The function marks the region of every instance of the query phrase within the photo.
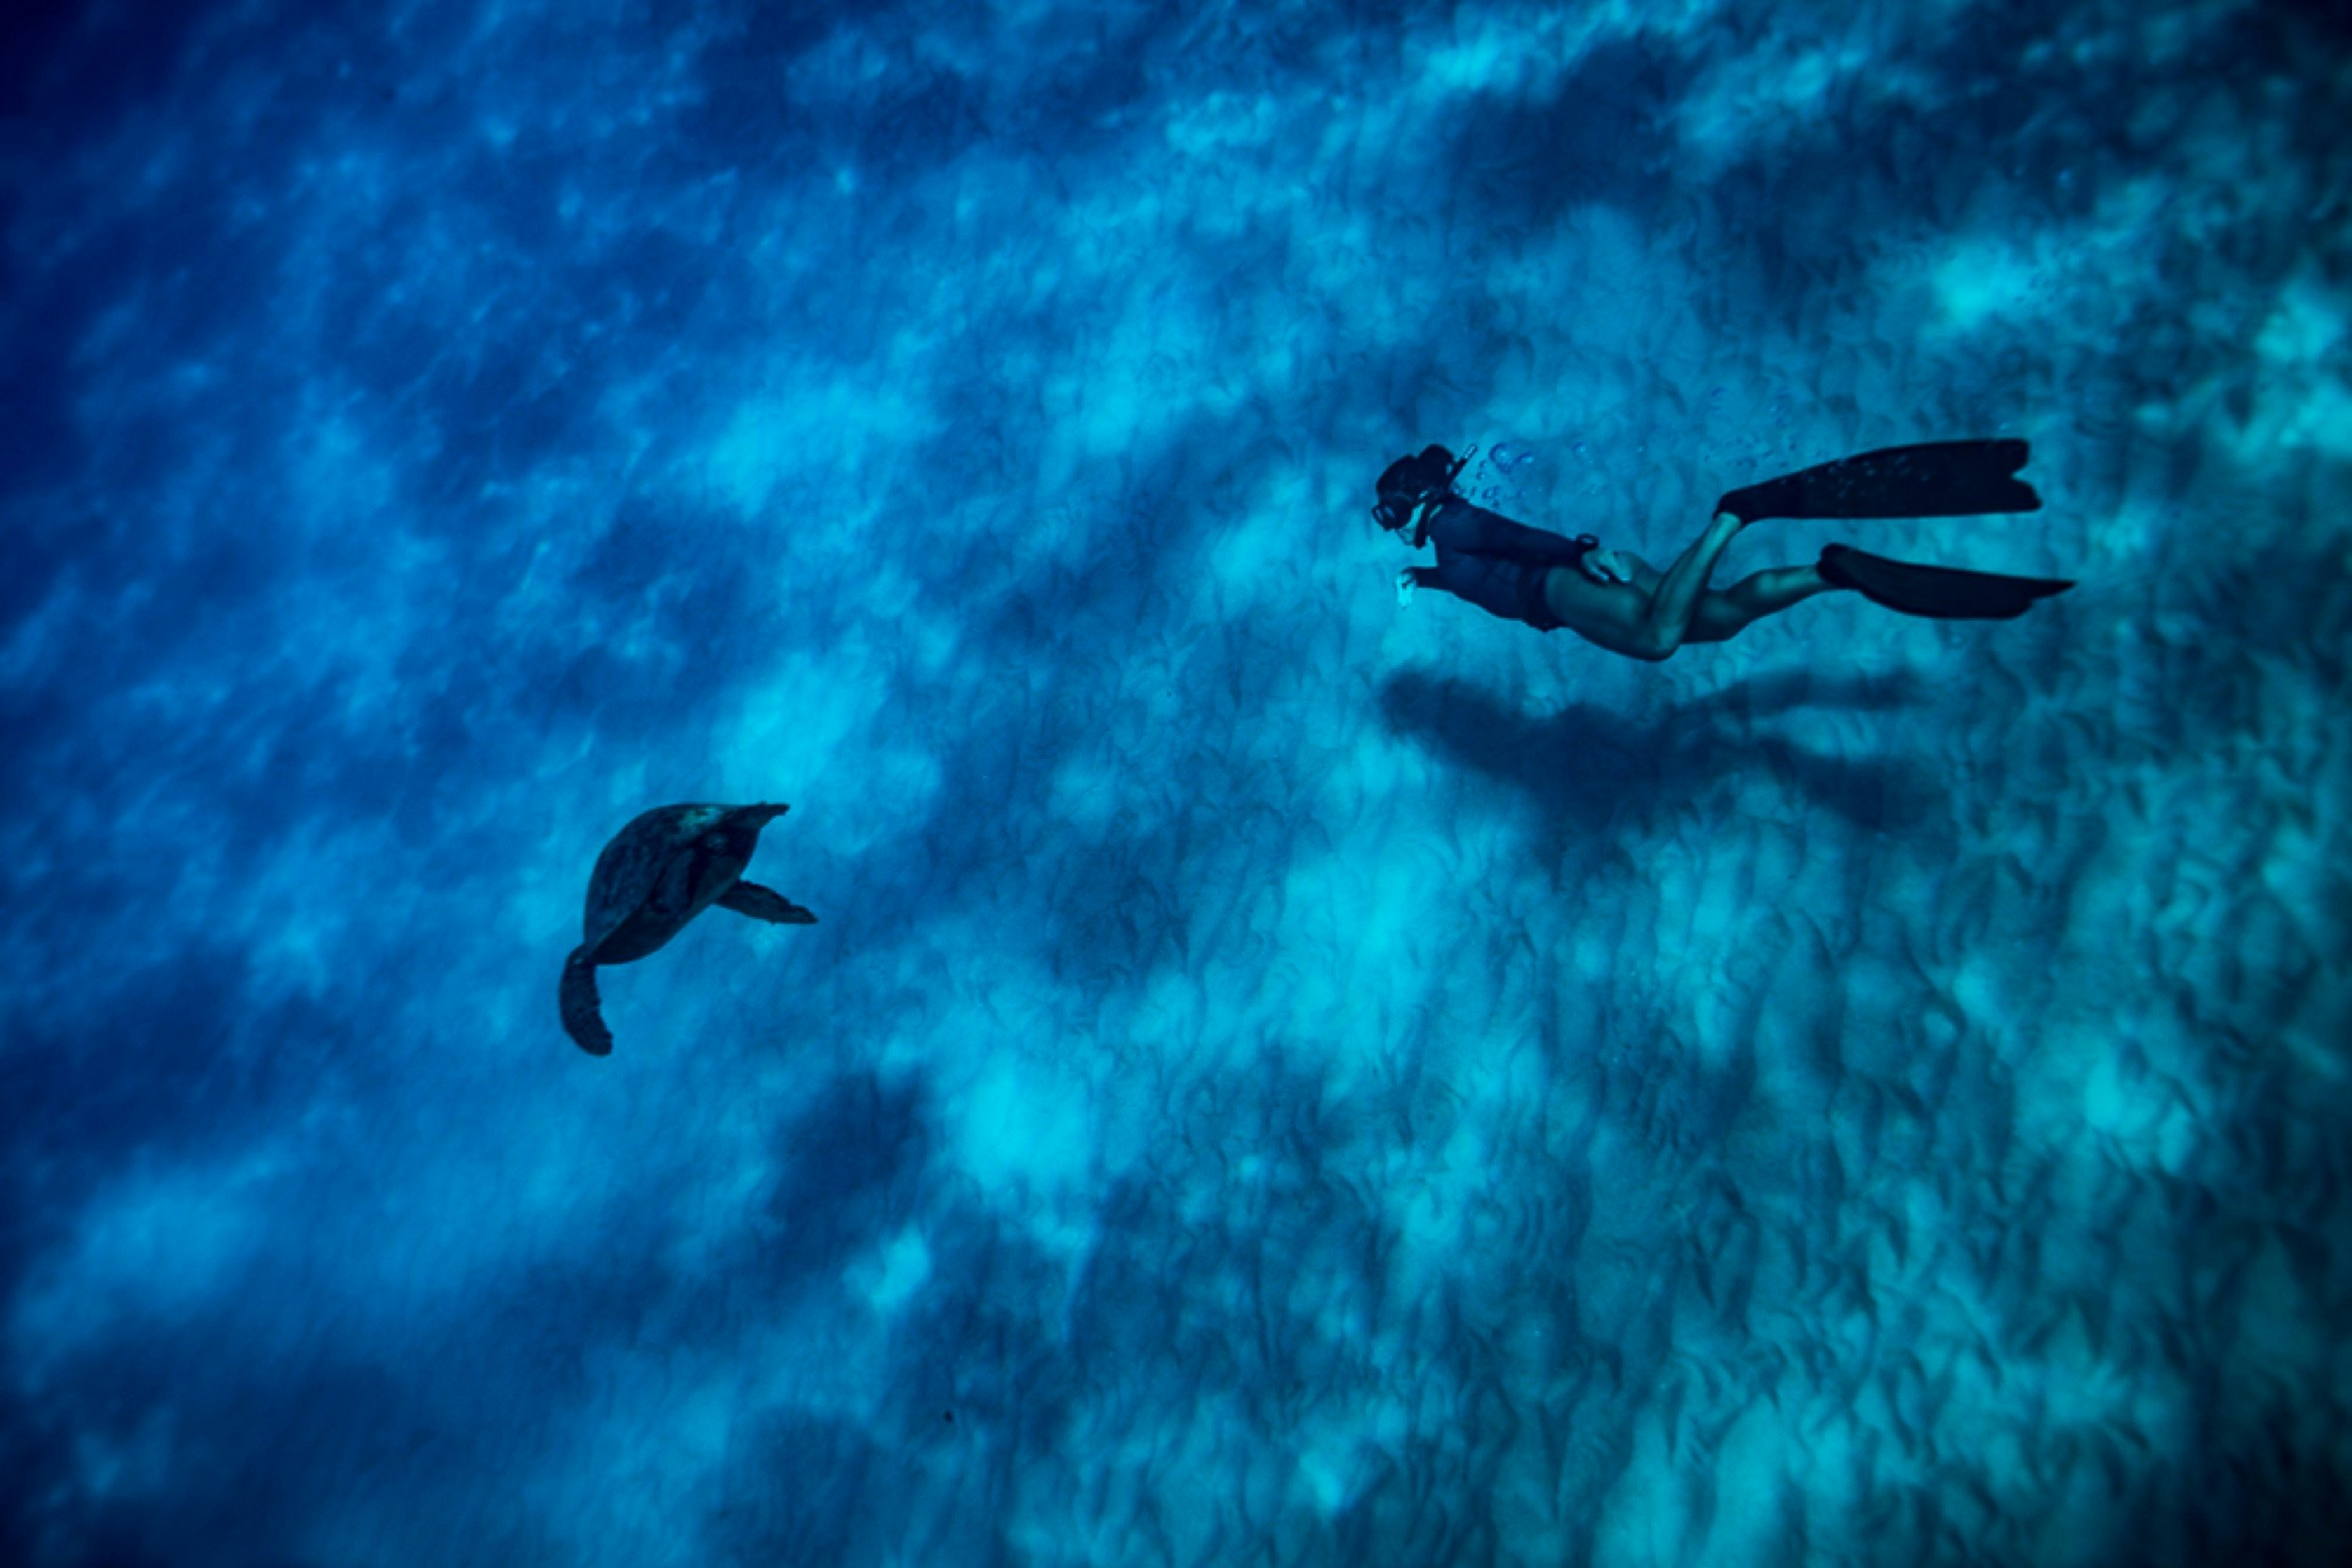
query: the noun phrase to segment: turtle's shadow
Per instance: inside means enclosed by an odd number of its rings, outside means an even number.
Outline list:
[[[1916,763],[1813,752],[1779,736],[1754,733],[1756,722],[1800,707],[1884,709],[1905,701],[1909,679],[1857,679],[1783,675],[1746,681],[1674,709],[1659,723],[1640,723],[1600,706],[1578,703],[1541,718],[1513,713],[1482,689],[1457,678],[1406,672],[1380,690],[1381,712],[1391,733],[1420,740],[1475,771],[1523,792],[1557,832],[1597,835],[1629,811],[1638,819],[1693,797],[1733,770],[1762,768],[1806,800],[1867,831],[1883,830],[1947,803],[1932,770]]]

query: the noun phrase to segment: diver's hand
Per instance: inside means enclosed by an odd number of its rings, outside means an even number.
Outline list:
[[[1633,579],[1630,566],[1621,552],[1605,548],[1597,548],[1585,551],[1580,562],[1582,571],[1593,580],[1602,583],[1629,583]]]
[[[1396,579],[1396,596],[1398,605],[1402,607],[1409,604],[1417,586],[1417,580],[1414,568],[1408,566],[1401,570]]]

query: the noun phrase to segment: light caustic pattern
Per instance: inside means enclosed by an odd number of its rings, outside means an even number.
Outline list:
[[[2346,1531],[2347,1115],[2346,385],[2340,43],[2257,7],[1460,6],[1391,24],[1330,7],[907,4],[839,11],[505,8],[322,17],[256,5],[124,32],[102,14],[28,33],[8,253],[0,874],[0,1051],[10,1071],[0,1558],[35,1563],[1538,1563],[2319,1561]],[[1874,445],[2000,434],[2032,440],[2035,517],[1751,530],[1724,570],[1809,559],[1833,537],[1901,558],[2083,580],[2015,625],[1935,625],[1835,595],[1655,668],[1389,588],[1405,556],[1363,518],[1375,476],[1400,452],[1481,445],[1471,493],[1514,518],[1672,560],[1725,487]],[[646,962],[603,971],[609,1061],[563,1039],[554,999],[596,848],[647,804],[787,800],[751,872],[822,918],[790,930],[712,912]]]

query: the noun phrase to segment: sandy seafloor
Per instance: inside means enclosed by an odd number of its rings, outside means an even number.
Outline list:
[[[2200,4],[1535,5],[1030,4],[308,6],[253,0],[32,23],[4,76],[0,426],[0,1560],[31,1564],[2191,1564],[2335,1561],[2352,1525],[2352,1027],[2346,478],[2352,465],[2347,38],[2285,6]],[[2029,437],[2045,512],[1987,521],[1765,524],[1733,546],[1731,575],[1849,540],[1899,557],[2082,579],[2014,625],[1910,621],[1843,595],[1653,666],[1391,588],[1406,553],[1364,516],[1381,466],[1433,440],[1531,459],[1465,476],[1508,515],[1671,560],[1725,486],[1867,447],[1973,434]],[[786,800],[752,873],[821,914],[813,930],[707,915],[657,958],[603,974],[615,1054],[585,1057],[558,1030],[555,987],[597,847],[643,806]]]

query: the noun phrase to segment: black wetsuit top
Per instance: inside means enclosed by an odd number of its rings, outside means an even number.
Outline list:
[[[1499,617],[1522,621],[1546,632],[1559,626],[1545,599],[1544,582],[1551,568],[1575,565],[1599,542],[1589,534],[1573,539],[1522,525],[1476,505],[1459,495],[1450,495],[1428,515],[1423,530],[1437,547],[1438,565],[1413,569],[1416,580],[1425,586],[1440,588]]]

